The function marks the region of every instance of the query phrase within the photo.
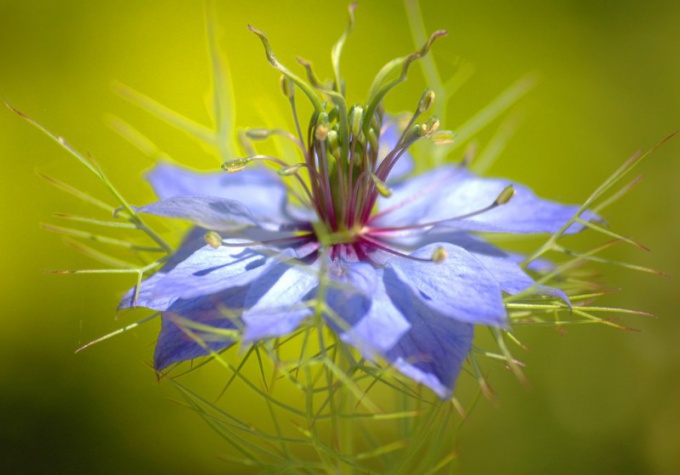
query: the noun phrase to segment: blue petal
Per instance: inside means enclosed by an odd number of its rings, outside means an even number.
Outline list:
[[[282,214],[287,195],[286,189],[280,178],[274,173],[262,167],[254,166],[236,173],[228,173],[220,171],[206,173],[172,165],[168,163],[160,163],[147,173],[147,178],[159,198],[163,200],[183,196],[200,195],[241,201],[257,220],[265,219],[285,221],[286,219]]]
[[[461,247],[472,254],[482,263],[489,273],[499,285],[502,291],[511,294],[516,294],[529,288],[535,284],[534,280],[521,268],[513,257],[479,238],[463,233],[457,233],[451,236],[445,241]]]
[[[168,309],[177,299],[192,299],[217,293],[231,287],[249,284],[282,260],[289,259],[295,254],[292,249],[281,250],[262,247],[241,246],[237,247],[225,246],[215,249],[210,246],[205,246],[167,272],[163,272],[142,282],[140,297],[136,305],[163,311]]]
[[[414,245],[420,247],[426,244],[439,243],[448,243],[463,248],[480,261],[489,273],[499,285],[502,291],[511,294],[520,292],[534,285],[534,281],[519,265],[522,259],[515,254],[508,253],[490,244],[478,237],[462,232],[430,232],[422,236]]]
[[[460,246],[473,254],[484,266],[494,278],[505,293],[514,294],[531,289],[533,294],[559,298],[570,306],[570,301],[566,293],[559,289],[537,284],[519,265],[522,260],[515,254],[506,253],[475,236],[463,233],[455,233],[448,236],[447,242]],[[537,266],[528,265],[529,270],[535,271],[545,265],[547,261],[541,260],[532,262]]]
[[[152,302],[151,290],[154,289],[157,282],[166,276],[169,271],[170,271],[196,251],[205,246],[204,236],[207,230],[200,228],[193,228],[187,233],[178,249],[168,260],[163,267],[152,276],[144,281],[140,287],[136,301],[133,302],[136,286],[129,290],[122,299],[118,307],[119,310],[135,307],[154,307],[146,304]],[[163,308],[167,308],[175,299],[171,298],[165,304],[159,305]]]
[[[319,280],[316,267],[298,263],[285,262],[277,264],[250,286],[245,297],[243,319],[245,323],[244,342],[251,342],[266,338],[278,337],[292,332],[299,326],[301,321],[313,313],[307,301],[315,296],[313,290],[318,286]]]
[[[422,302],[420,297],[390,269],[374,268],[368,264],[339,262],[344,271],[334,278],[351,287],[339,287],[334,296],[329,288],[327,302],[343,320],[339,323],[329,317],[329,324],[339,332],[342,340],[358,348],[364,357],[371,360],[382,356],[406,376],[429,387],[442,398],[450,397],[457,376],[471,346],[474,326],[453,319],[434,311]],[[366,291],[370,291],[370,297],[365,297]]]
[[[185,299],[189,299],[216,293],[230,287],[249,284],[283,260],[291,259],[295,253],[292,249],[281,250],[262,247],[237,247],[225,246],[215,249],[209,246],[205,246],[172,270],[163,281],[159,283],[156,295],[170,294]]]
[[[242,306],[243,298],[243,288],[234,287],[218,294],[202,298],[178,301],[162,314],[162,327],[156,345],[154,359],[154,366],[158,372],[172,364],[208,355],[210,351],[203,346],[205,345],[213,351],[219,351],[232,345],[235,341],[228,336],[191,326],[191,322],[217,329],[238,330],[240,326],[230,308],[238,309]],[[184,323],[182,319],[190,320]]]
[[[419,299],[402,283],[395,281],[390,286],[389,292],[393,302],[409,320],[411,328],[384,356],[398,371],[410,378],[430,388],[443,400],[451,396],[457,377],[471,347],[473,338],[473,325],[455,320],[433,311]]]
[[[513,184],[516,193],[514,197],[507,203],[471,218],[452,220],[440,226],[450,229],[485,232],[530,233],[553,233],[557,231],[578,212],[579,206],[565,205],[539,198],[527,187],[512,183],[508,180],[479,178],[463,167],[448,166],[423,174],[393,188],[393,195],[388,199],[381,199],[379,204],[380,214],[370,225],[374,227],[390,227],[419,224],[450,219],[480,210],[492,204],[506,186]],[[593,213],[587,211],[581,215],[584,220],[595,220],[600,219]],[[582,230],[584,226],[574,223],[567,232],[572,233]]]
[[[336,259],[331,263],[329,271],[330,283],[326,295],[326,303],[333,313],[327,316],[327,323],[338,332],[342,340],[355,346],[368,358],[373,358],[378,354],[382,354],[394,345],[410,326],[403,314],[393,305],[388,297],[382,277],[384,269],[377,269],[368,263],[358,262],[349,262],[342,259]]]
[[[410,255],[414,258],[430,260],[437,247],[443,249],[447,256],[442,262],[425,262],[405,257],[394,256],[387,262],[388,270],[392,270],[396,278],[408,286],[419,300],[433,311],[466,323],[478,323],[492,325],[504,325],[506,321],[506,312],[503,304],[501,288],[497,280],[486,268],[483,263],[472,254],[460,247],[446,243],[427,244]]]
[[[202,227],[220,232],[233,232],[245,229],[249,227],[260,227],[273,230],[285,229],[285,221],[269,219],[272,217],[257,217],[252,214],[249,208],[239,201],[217,197],[198,195],[184,195],[166,199],[138,208],[138,212],[187,220]],[[273,218],[278,218],[274,214]]]

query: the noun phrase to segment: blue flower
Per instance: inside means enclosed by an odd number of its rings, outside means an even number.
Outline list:
[[[162,269],[126,294],[120,308],[145,307],[162,312],[162,327],[156,347],[154,365],[159,372],[171,365],[225,349],[238,341],[247,344],[292,333],[307,319],[321,316],[343,341],[357,348],[367,360],[383,359],[402,374],[432,389],[440,398],[448,398],[472,344],[474,325],[508,326],[503,296],[529,290],[567,299],[560,290],[540,288],[519,265],[519,258],[486,242],[474,232],[525,234],[557,232],[579,209],[538,198],[529,188],[500,179],[487,179],[476,176],[463,164],[449,165],[410,177],[415,165],[409,149],[418,140],[448,141],[452,134],[440,131],[437,118],[421,119],[434,101],[434,93],[426,90],[408,124],[400,129],[382,110],[382,98],[404,78],[409,65],[423,55],[442,32],[436,32],[419,52],[388,63],[379,74],[365,104],[347,107],[339,78],[329,86],[318,84],[310,71],[310,86],[278,63],[261,31],[251,28],[262,39],[269,61],[284,74],[283,89],[293,107],[297,135],[281,133],[299,147],[301,162],[258,154],[226,161],[220,173],[200,173],[161,162],[147,176],[160,200],[138,209],[143,213],[185,220],[197,225]],[[311,100],[314,111],[304,137],[296,115],[294,92],[297,87]],[[255,128],[244,133],[253,141],[268,138],[273,132]],[[583,226],[574,223],[566,232],[578,232]],[[587,221],[595,216],[586,212],[580,216]],[[386,80],[401,70],[399,80]]]
[[[480,178],[461,165],[445,166],[390,186],[390,196],[383,196],[372,185],[373,202],[347,232],[328,231],[328,237],[320,233],[319,221],[302,219],[313,214],[291,203],[285,181],[267,167],[256,167],[235,173],[200,173],[161,162],[147,175],[160,200],[140,208],[140,212],[187,220],[197,225],[164,268],[127,294],[120,307],[142,306],[162,312],[162,328],[156,347],[154,363],[159,372],[169,365],[209,354],[208,350],[186,331],[186,324],[215,352],[234,344],[233,338],[210,329],[238,330],[244,343],[286,335],[315,313],[308,303],[317,296],[322,278],[330,282],[324,296],[331,315],[325,315],[328,324],[348,343],[358,348],[369,360],[381,356],[403,374],[429,387],[442,398],[449,397],[472,342],[474,324],[505,326],[507,322],[503,294],[514,294],[533,287],[534,281],[518,264],[518,258],[493,246],[469,232],[553,233],[574,215],[578,209],[538,198],[527,188],[505,180]],[[226,236],[218,246],[204,242],[207,229]],[[384,132],[381,144],[396,146],[389,132]],[[409,169],[410,156],[403,155],[403,170]],[[576,224],[568,232],[581,230]]]

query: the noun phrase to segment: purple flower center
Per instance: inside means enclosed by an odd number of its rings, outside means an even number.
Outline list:
[[[337,106],[329,112],[315,113],[308,129],[307,140],[295,139],[303,156],[303,161],[291,164],[270,156],[259,155],[227,161],[222,167],[229,172],[239,172],[250,162],[255,160],[271,162],[279,168],[279,175],[293,179],[289,189],[306,208],[314,210],[316,216],[309,231],[281,241],[298,240],[302,243],[313,241],[329,248],[331,257],[341,256],[352,261],[370,261],[371,252],[378,249],[403,256],[402,252],[392,247],[386,239],[412,233],[422,233],[439,224],[472,217],[486,212],[509,201],[515,192],[512,186],[507,187],[486,206],[462,215],[423,223],[386,227],[375,223],[380,217],[398,210],[415,200],[421,199],[445,186],[451,177],[432,183],[417,193],[378,212],[375,207],[379,197],[388,198],[393,194],[388,184],[391,173],[402,158],[407,161],[412,160],[407,151],[412,144],[422,138],[435,138],[439,123],[434,117],[422,123],[417,123],[419,116],[428,109],[434,99],[434,94],[428,89],[423,95],[416,110],[399,135],[396,123],[388,122],[383,126],[383,114],[378,110],[369,122],[364,116],[364,108],[355,104],[346,115]],[[249,131],[249,136],[255,138],[266,136],[269,132],[258,129]],[[303,169],[307,172],[306,176],[300,174]],[[446,255],[440,255],[437,259],[444,259]],[[295,184],[302,192],[296,192]]]

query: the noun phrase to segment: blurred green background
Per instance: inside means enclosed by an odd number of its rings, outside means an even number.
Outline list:
[[[150,364],[157,327],[154,323],[74,356],[74,348],[134,320],[135,314],[114,318],[118,299],[133,282],[125,277],[44,275],[41,270],[92,267],[91,261],[64,247],[60,238],[37,227],[55,212],[88,213],[87,206],[53,189],[36,176],[35,169],[98,193],[96,183],[58,147],[8,111],[0,111],[0,206],[7,221],[1,234],[3,307],[0,336],[0,467],[6,473],[231,473],[220,457],[226,447],[195,415],[171,401],[179,397],[171,385],[157,382]],[[606,303],[654,312],[660,319],[628,318],[624,322],[643,331],[637,333],[587,326],[572,328],[564,335],[549,329],[528,329],[519,333],[531,351],[519,355],[526,363],[532,387],[527,391],[500,366],[491,367],[489,379],[498,396],[498,406],[483,399],[459,433],[462,473],[507,474],[676,474],[680,471],[680,321],[677,317],[680,223],[680,138],[659,149],[641,168],[647,179],[605,215],[617,231],[633,236],[653,250],[650,254],[625,246],[610,255],[675,274],[673,280],[609,268],[605,277],[613,288],[623,289]],[[445,27],[451,34],[434,48],[434,57],[446,73],[458,55],[475,66],[476,73],[458,94],[449,113],[453,129],[525,73],[537,72],[541,83],[513,109],[522,124],[491,172],[527,183],[545,197],[578,203],[639,147],[650,147],[680,126],[680,3],[674,0],[432,1],[421,1],[428,31]],[[200,168],[215,164],[202,149],[112,93],[112,80],[118,80],[201,122],[208,123],[205,100],[210,85],[202,2],[46,0],[0,1],[0,97],[66,138],[74,146],[93,155],[134,204],[152,199],[139,174],[152,163],[105,126],[104,117],[114,113],[135,125],[180,161]],[[250,22],[267,32],[281,60],[293,66],[296,54],[314,61],[321,76],[329,77],[328,51],[346,24],[346,2],[291,1],[219,2],[221,45],[229,59],[237,95],[239,125],[261,125],[287,113],[278,90],[278,76],[265,61],[259,42],[245,27]],[[356,31],[347,43],[344,66],[352,100],[360,100],[383,62],[412,50],[403,5],[399,1],[367,0],[359,5]],[[388,103],[397,110],[413,108],[424,86],[419,68]],[[196,390],[215,395],[221,385],[207,375],[196,382]],[[464,377],[462,392],[472,392],[472,381]],[[479,136],[482,143],[490,137],[492,129]]]

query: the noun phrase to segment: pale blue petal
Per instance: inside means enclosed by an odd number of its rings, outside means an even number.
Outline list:
[[[200,195],[184,195],[166,199],[138,208],[138,212],[161,216],[187,220],[199,226],[219,232],[235,232],[251,227],[260,227],[273,230],[279,230],[284,223],[270,220],[272,219],[255,217],[247,207],[239,201],[216,197]]]
[[[460,246],[473,254],[485,267],[498,283],[503,291],[510,294],[514,294],[531,289],[532,294],[559,298],[570,306],[570,301],[565,292],[559,289],[541,285],[536,285],[535,281],[518,265],[521,261],[516,254],[506,253],[477,237],[462,233],[456,233],[448,236],[447,242]],[[538,267],[544,266],[546,262],[534,261]],[[530,265],[529,270],[537,270]]]
[[[446,243],[437,243],[424,246],[411,254],[412,257],[429,260],[437,248],[443,249],[448,257],[441,262],[425,262],[405,257],[394,256],[387,263],[388,268],[385,272],[385,278],[388,278],[388,272],[393,271],[396,278],[405,283],[422,302],[433,311],[465,323],[478,323],[498,326],[506,324],[506,312],[503,304],[501,288],[498,282],[485,267],[483,263],[472,254],[460,247]]]
[[[167,273],[199,249],[205,246],[204,236],[207,230],[200,228],[192,228],[184,238],[179,248],[168,260],[161,269],[152,276],[144,281],[140,287],[136,301],[133,301],[136,288],[135,286],[126,293],[119,304],[118,309],[119,310],[135,307],[153,307],[155,304],[165,309],[177,299],[169,295],[166,302],[162,303],[153,301],[152,296],[152,291],[160,280],[165,277]]]
[[[245,296],[243,319],[245,326],[243,338],[245,342],[252,342],[267,338],[282,336],[292,332],[299,326],[302,320],[314,313],[306,301],[314,297],[314,290],[318,286],[319,280],[317,267],[298,263],[285,262],[277,264],[250,286]]]
[[[517,259],[517,256],[499,249],[476,236],[461,232],[445,233],[431,232],[422,236],[416,245],[421,247],[427,244],[448,243],[465,249],[481,262],[488,272],[499,285],[502,291],[511,294],[520,292],[534,285],[534,281],[518,264],[522,261]]]
[[[538,258],[533,260],[526,266],[528,270],[539,273],[546,273],[552,271],[556,269],[556,265],[551,261],[547,259],[542,258]],[[515,253],[511,253],[512,257],[519,263],[523,262],[527,256]]]
[[[355,284],[356,291],[346,290],[345,294],[350,299],[342,299],[339,294],[335,302],[329,303],[351,328],[345,331],[338,330],[343,341],[357,347],[365,358],[372,360],[383,357],[398,370],[410,378],[430,388],[443,399],[449,397],[462,364],[471,346],[473,331],[473,326],[439,314],[423,303],[422,299],[390,269],[375,268],[365,263],[343,264],[348,271],[343,282]],[[372,295],[368,309],[365,300],[360,298],[363,294],[361,289],[370,289]]]
[[[216,250],[209,246],[205,246],[172,270],[167,276],[157,287],[157,295],[168,294],[175,295],[180,298],[189,299],[216,293],[230,287],[249,284],[283,260],[291,259],[295,253],[291,249],[281,250],[262,247],[240,247],[222,246]]]
[[[266,219],[282,222],[288,220],[282,214],[287,195],[286,189],[280,178],[273,172],[263,167],[253,166],[236,173],[228,173],[218,170],[214,172],[201,172],[167,163],[160,163],[147,173],[147,178],[159,198],[163,200],[183,196],[199,195],[241,201],[257,220]]]
[[[161,371],[172,364],[207,355],[211,352],[198,342],[196,338],[211,350],[216,352],[231,346],[234,342],[230,337],[191,327],[188,323],[182,321],[182,319],[190,320],[190,322],[208,326],[217,329],[239,330],[240,326],[237,319],[238,313],[243,304],[244,288],[234,287],[221,293],[196,299],[176,301],[169,309],[162,314],[162,326],[156,345],[154,359],[154,366],[157,371]]]
[[[471,218],[452,220],[440,225],[449,229],[486,232],[527,233],[555,233],[575,215],[580,207],[573,205],[565,205],[539,198],[527,187],[501,179],[488,179],[477,177],[464,167],[448,166],[420,175],[394,187],[391,198],[382,198],[379,203],[379,209],[386,214],[377,217],[370,225],[374,227],[392,227],[427,223],[450,219],[480,210],[492,204],[504,188],[513,183],[516,195],[507,203]],[[581,217],[586,220],[599,220],[595,214],[587,211]],[[583,225],[575,224],[568,229],[569,234],[583,230]]]
[[[429,387],[443,400],[451,397],[455,383],[472,344],[474,330],[473,325],[455,320],[434,312],[407,289],[401,288],[397,285],[391,289],[395,303],[408,318],[411,328],[384,356],[398,371],[417,382]]]
[[[331,265],[329,273],[331,283],[327,289],[326,302],[334,314],[326,316],[328,324],[337,331],[342,340],[355,346],[368,358],[372,358],[383,353],[393,346],[410,327],[405,317],[392,303],[388,297],[383,278],[383,270],[363,262],[349,262],[338,258]]]
[[[177,299],[192,299],[217,293],[234,286],[241,286],[249,284],[281,260],[292,257],[294,251],[288,249],[283,251],[261,247],[237,247],[225,246],[215,249],[210,246],[204,246],[171,270],[157,278],[153,277],[143,282],[141,290],[145,297],[137,305],[159,310],[167,310]]]

